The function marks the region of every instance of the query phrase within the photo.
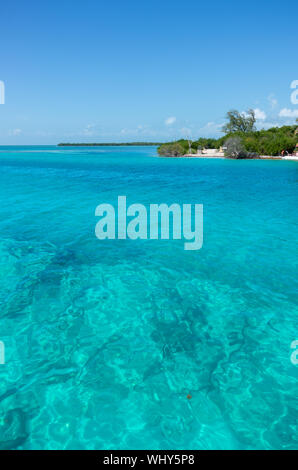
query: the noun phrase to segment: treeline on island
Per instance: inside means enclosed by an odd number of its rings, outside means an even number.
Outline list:
[[[85,147],[104,146],[160,146],[161,144],[160,142],[154,143],[156,142],[129,142],[127,143],[59,143],[58,146],[72,146],[79,147],[83,146]]]
[[[256,120],[254,111],[250,110],[246,113],[240,113],[236,110],[232,110],[227,113],[227,122],[222,129],[224,136],[217,138],[200,138],[194,141],[183,139],[173,142],[163,144],[159,146],[158,151],[161,156],[170,156],[175,157],[182,156],[186,154],[196,154],[205,149],[223,149],[225,156],[229,158],[257,158],[261,155],[274,156],[280,156],[282,152],[290,154],[294,152],[298,142],[298,119],[296,120],[297,124],[293,126],[274,127],[267,130],[257,130],[255,126]]]

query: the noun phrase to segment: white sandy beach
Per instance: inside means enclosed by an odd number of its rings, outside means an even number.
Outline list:
[[[210,154],[212,153],[204,154],[187,154],[180,157],[178,158],[193,158],[208,159],[212,158],[217,159],[221,159],[226,158],[223,153],[220,152],[216,153]],[[276,156],[262,155],[258,157],[255,159],[275,160],[287,160],[298,161],[298,156],[285,156],[287,157]]]

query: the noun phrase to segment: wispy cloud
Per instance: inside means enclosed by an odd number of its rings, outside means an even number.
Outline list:
[[[139,125],[133,128],[123,128],[119,131],[121,136],[125,136],[136,139],[141,138],[145,140],[147,138],[151,139],[152,137],[153,139],[157,136],[163,134],[147,125]]]
[[[92,136],[96,135],[96,125],[94,124],[87,124],[81,133],[81,135],[88,136]]]
[[[257,108],[255,109],[254,110],[256,119],[259,120],[263,120],[263,122],[266,118],[267,117],[265,112],[262,110],[258,108]]]
[[[21,134],[22,134],[22,130],[18,128],[13,129],[9,130],[9,135],[12,136],[17,136]]]
[[[289,118],[298,118],[298,109],[293,110],[286,108],[284,108],[280,110],[279,115],[280,117]]]
[[[209,122],[206,124],[198,130],[198,136],[201,137],[208,137],[219,136],[221,132],[222,126],[223,128],[224,123]]]
[[[192,133],[191,129],[187,127],[184,127],[180,129],[180,132],[182,136],[188,138],[190,137]]]
[[[129,129],[130,128],[122,128],[120,132],[121,135],[134,135],[136,136],[144,133],[147,131],[147,127],[140,125],[137,126],[137,127]]]
[[[170,117],[169,117],[165,120],[165,124],[168,126],[169,126],[175,123],[176,121],[176,117],[172,116]]]
[[[272,93],[267,97],[269,98],[267,98],[270,105],[272,109],[276,108],[276,107],[278,104],[278,100],[276,99],[274,94]]]

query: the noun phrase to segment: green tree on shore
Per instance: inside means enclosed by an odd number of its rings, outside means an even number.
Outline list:
[[[256,119],[254,110],[250,109],[245,113],[241,113],[236,110],[232,110],[227,113],[226,118],[229,121],[223,126],[222,131],[226,134],[241,132],[242,133],[249,133],[255,131],[256,129],[255,127]]]

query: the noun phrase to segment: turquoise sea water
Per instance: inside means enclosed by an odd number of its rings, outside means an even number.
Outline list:
[[[46,449],[293,449],[298,447],[297,367],[291,363],[291,341],[298,339],[297,322],[297,210],[298,162],[167,159],[156,158],[156,148],[110,148],[0,147],[0,154],[0,283],[1,287],[0,340],[5,343],[6,363],[0,366],[0,448]],[[184,251],[182,241],[140,240],[97,240],[94,233],[96,205],[106,202],[117,206],[117,195],[126,195],[129,203],[199,203],[204,205],[204,245],[200,251]]]

